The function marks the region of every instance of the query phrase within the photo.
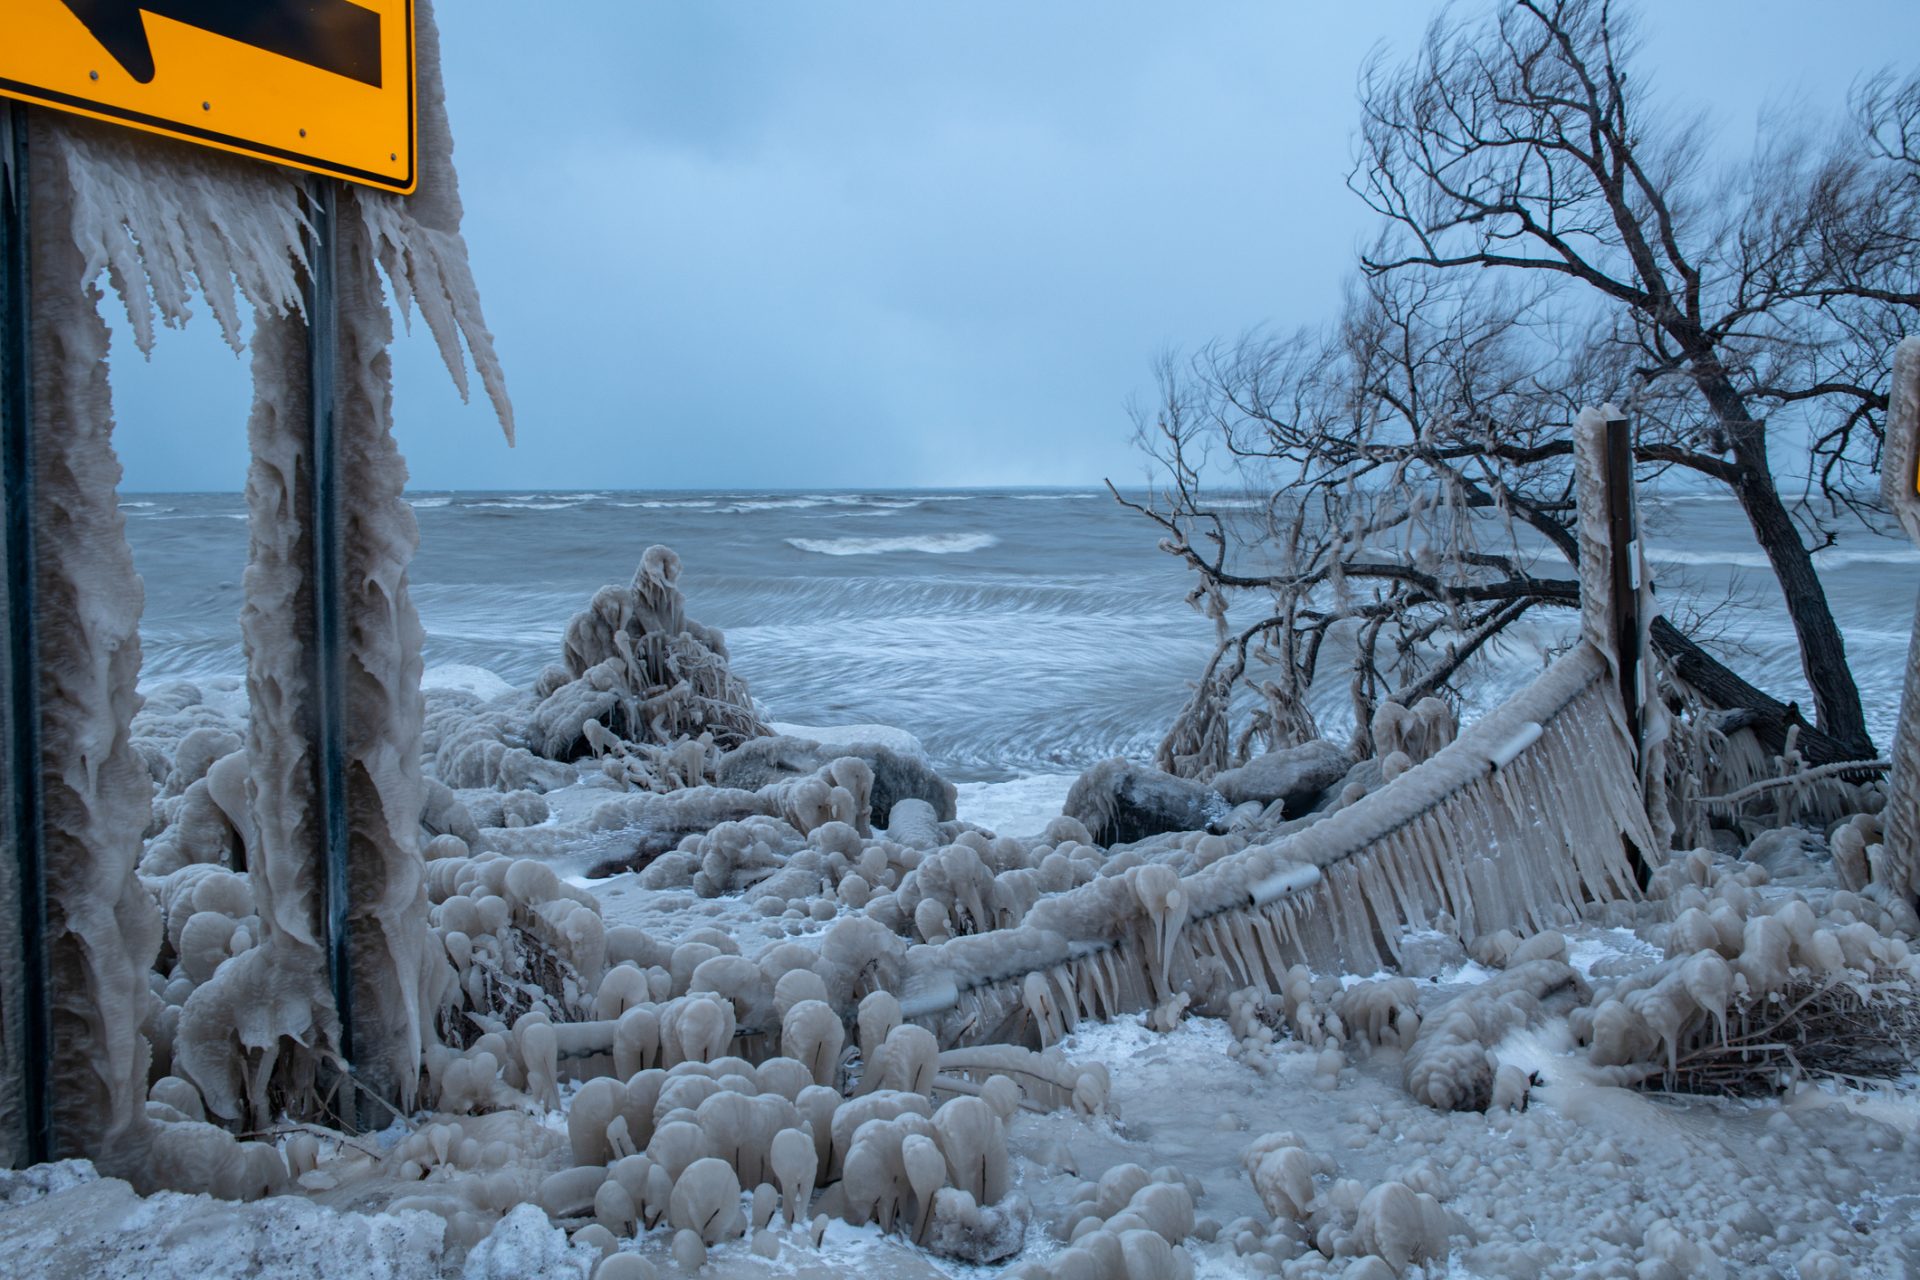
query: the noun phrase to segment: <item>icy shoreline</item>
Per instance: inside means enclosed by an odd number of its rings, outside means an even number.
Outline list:
[[[220,1194],[148,1194],[75,1163],[0,1178],[0,1271],[26,1276],[440,1276],[617,1280],[655,1276],[1288,1277],[1895,1275],[1920,1258],[1920,1081],[1910,1060],[1881,1084],[1807,1075],[1774,1092],[1770,1066],[1752,1068],[1745,1101],[1672,1091],[1727,1024],[1760,1026],[1783,1000],[1840,999],[1842,1017],[1907,1017],[1919,973],[1911,909],[1866,882],[1871,826],[1760,834],[1744,853],[1674,853],[1645,895],[1616,891],[1615,855],[1569,849],[1553,889],[1488,879],[1493,862],[1530,856],[1486,826],[1409,824],[1362,853],[1343,852],[1369,796],[1419,770],[1397,793],[1431,808],[1541,740],[1540,725],[1457,730],[1439,704],[1383,712],[1379,759],[1353,761],[1329,743],[1274,751],[1208,788],[1129,765],[953,787],[900,728],[769,723],[726,667],[725,639],[685,618],[667,552],[629,588],[610,588],[567,628],[566,658],[527,692],[471,666],[427,673],[423,850],[438,1017],[419,1110],[360,1138],[271,1115],[214,1114],[236,1104],[194,1015],[236,959],[260,954],[246,873],[245,699],[228,687],[154,686],[133,738],[159,792],[140,870],[167,923],[146,1030],[159,1056],[147,1119],[209,1163],[156,1179]],[[1597,689],[1598,663],[1579,659],[1544,676],[1534,701],[1565,709]],[[1116,803],[1163,822],[1158,835],[1097,843]],[[1565,831],[1613,831],[1609,805],[1577,796]],[[640,670],[665,650],[699,677],[682,685]],[[1469,927],[1421,893],[1518,923]],[[1293,862],[1318,826],[1325,863]],[[1374,962],[1300,964],[1308,949]]]

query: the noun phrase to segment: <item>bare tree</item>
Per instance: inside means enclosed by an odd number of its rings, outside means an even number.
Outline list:
[[[1187,775],[1215,772],[1247,754],[1251,735],[1283,746],[1318,734],[1305,694],[1336,651],[1348,667],[1357,750],[1365,751],[1373,710],[1385,696],[1407,705],[1449,688],[1464,664],[1533,608],[1574,606],[1571,473],[1551,446],[1568,428],[1567,363],[1540,341],[1528,300],[1493,290],[1474,296],[1447,279],[1405,276],[1364,281],[1354,292],[1342,323],[1333,330],[1210,346],[1189,361],[1161,360],[1156,412],[1137,415],[1138,441],[1158,462],[1166,484],[1144,503],[1120,498],[1164,529],[1163,548],[1184,558],[1197,575],[1192,600],[1217,620],[1219,646],[1159,756],[1161,767]],[[1262,704],[1239,735],[1228,732],[1228,703],[1253,667]],[[1263,606],[1236,619],[1232,601],[1258,596]]]
[[[1415,58],[1401,66],[1377,58],[1363,72],[1359,161],[1349,183],[1391,228],[1361,267],[1370,276],[1486,270],[1542,284],[1563,324],[1571,308],[1587,308],[1591,368],[1611,373],[1614,397],[1635,406],[1636,457],[1649,467],[1681,468],[1725,486],[1739,502],[1777,579],[1795,631],[1820,730],[1856,759],[1872,753],[1855,681],[1811,554],[1836,536],[1830,513],[1858,506],[1878,457],[1890,347],[1920,319],[1916,248],[1920,203],[1913,190],[1913,128],[1920,91],[1886,78],[1855,95],[1856,129],[1820,140],[1795,132],[1766,145],[1739,173],[1720,173],[1706,160],[1699,121],[1662,119],[1632,68],[1632,24],[1603,0],[1517,0],[1483,23],[1443,14]],[[1776,480],[1772,444],[1804,432],[1805,492],[1825,501],[1790,507]],[[1565,437],[1539,442],[1540,461],[1571,449]]]

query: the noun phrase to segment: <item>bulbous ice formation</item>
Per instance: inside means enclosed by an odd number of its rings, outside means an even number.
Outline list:
[[[560,665],[548,668],[534,688],[540,700],[527,733],[535,752],[554,760],[573,760],[585,755],[619,755],[624,745],[656,746],[699,737],[723,750],[768,732],[755,711],[745,683],[732,673],[723,635],[686,617],[684,598],[679,587],[681,560],[669,547],[648,547],[628,587],[604,586],[567,627]]]

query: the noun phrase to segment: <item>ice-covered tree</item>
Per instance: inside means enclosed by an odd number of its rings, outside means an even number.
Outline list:
[[[1268,707],[1254,722],[1278,741],[1301,734],[1299,684],[1317,673],[1328,635],[1351,637],[1357,711],[1388,694],[1403,702],[1444,686],[1490,639],[1535,607],[1573,604],[1570,423],[1579,405],[1613,401],[1628,410],[1642,477],[1669,470],[1730,492],[1747,516],[1792,621],[1815,708],[1799,744],[1811,760],[1863,759],[1873,754],[1844,645],[1811,557],[1873,500],[1892,346],[1920,325],[1920,79],[1887,74],[1862,82],[1843,125],[1770,128],[1752,156],[1731,169],[1713,160],[1701,122],[1667,110],[1635,70],[1630,17],[1600,0],[1518,0],[1482,17],[1446,10],[1409,61],[1376,57],[1363,69],[1354,189],[1383,220],[1341,320],[1328,332],[1246,338],[1161,367],[1161,403],[1138,424],[1164,482],[1148,508],[1199,577],[1195,595],[1223,619],[1222,646],[1162,756],[1198,768],[1233,748],[1216,728],[1233,685],[1260,668]],[[1708,704],[1743,710],[1773,746],[1797,712],[1745,682],[1673,624],[1660,624],[1654,642]],[[1271,497],[1252,515],[1210,501],[1225,486]],[[1230,596],[1260,594],[1272,609],[1225,624]],[[1277,661],[1248,665],[1260,645]]]

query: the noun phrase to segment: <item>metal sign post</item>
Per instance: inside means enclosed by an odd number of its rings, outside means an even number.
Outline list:
[[[323,817],[321,929],[329,983],[340,1024],[340,1050],[345,1061],[353,1062],[353,980],[348,913],[350,875],[346,767],[346,647],[344,602],[342,598],[342,530],[336,414],[337,340],[336,247],[337,189],[333,180],[317,177],[308,183],[308,272],[304,283],[309,383],[308,457],[311,480],[312,565],[308,578],[316,633],[311,648],[315,705],[311,711],[316,800]]]
[[[1636,768],[1640,764],[1643,752],[1641,717],[1641,667],[1642,631],[1639,602],[1638,544],[1635,524],[1631,434],[1628,420],[1623,416],[1606,418],[1604,440],[1613,633],[1621,694]]]
[[[13,1164],[44,1161],[51,1150],[50,1011],[47,978],[44,844],[41,831],[33,508],[31,368],[29,317],[26,109],[15,103],[0,103],[0,543],[5,555],[4,585],[0,587],[0,769],[0,906],[11,913],[0,927],[0,968],[0,1093],[12,1100],[0,1148]]]

